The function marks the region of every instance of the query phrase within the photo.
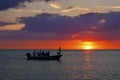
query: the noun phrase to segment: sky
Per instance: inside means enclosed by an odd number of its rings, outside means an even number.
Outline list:
[[[120,49],[120,0],[1,0],[0,3],[0,49],[56,49],[60,46],[64,49]]]

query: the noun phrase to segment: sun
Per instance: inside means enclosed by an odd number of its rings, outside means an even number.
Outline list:
[[[78,47],[84,50],[91,50],[95,48],[95,46],[94,42],[81,42],[80,46]]]
[[[88,45],[85,45],[84,49],[87,50],[93,49],[92,48],[92,46]]]
[[[78,43],[76,48],[78,49],[85,50],[92,50],[96,49],[96,43],[94,42],[84,41],[86,42],[80,42]]]

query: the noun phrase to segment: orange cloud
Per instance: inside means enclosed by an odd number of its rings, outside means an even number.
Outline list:
[[[95,32],[92,31],[83,31],[83,33],[87,33],[90,34]]]
[[[57,4],[50,3],[49,6],[54,7],[52,8],[60,9],[61,7]]]
[[[73,34],[72,37],[73,39],[79,36],[78,34]]]
[[[102,24],[106,22],[106,20],[104,19],[102,19],[97,22],[101,24]]]
[[[6,30],[20,30],[24,28],[25,26],[25,24],[21,23],[19,24],[13,24],[2,26],[0,26],[0,30],[3,30],[1,31]]]
[[[92,29],[97,29],[99,27],[95,26],[93,27],[90,28]]]
[[[30,12],[41,13],[43,11],[41,10],[26,10],[18,9],[20,10],[13,9],[10,11],[22,12]]]
[[[113,9],[120,9],[120,6],[95,6],[98,7],[103,8],[107,9],[105,8],[110,9],[110,8]]]

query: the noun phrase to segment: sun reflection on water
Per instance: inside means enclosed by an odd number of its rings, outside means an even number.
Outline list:
[[[86,80],[87,79],[88,80],[92,80],[94,75],[93,70],[93,64],[91,60],[91,52],[89,51],[85,51],[84,61],[85,60],[83,67],[84,73],[83,74],[83,78]]]

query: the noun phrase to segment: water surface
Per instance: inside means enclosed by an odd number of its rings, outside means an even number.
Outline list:
[[[29,50],[0,50],[0,80],[120,80],[120,51],[89,51],[62,51],[63,56],[60,61],[43,61],[35,60],[37,61],[32,60],[28,61],[26,58],[25,53],[28,52],[32,52]],[[53,54],[57,53],[55,52],[57,51],[52,51]]]

